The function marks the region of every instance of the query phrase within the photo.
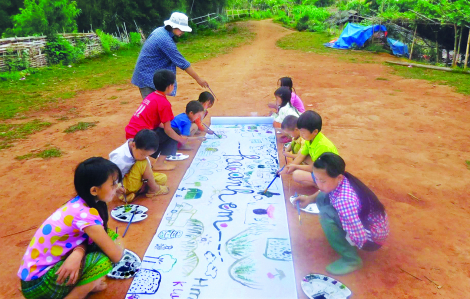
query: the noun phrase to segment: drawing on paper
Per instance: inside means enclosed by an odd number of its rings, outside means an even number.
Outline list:
[[[137,274],[134,279],[127,294],[147,294],[145,295],[155,294],[158,290],[160,286],[161,274],[156,270],[145,269],[141,269]]]
[[[271,124],[262,119],[258,122],[247,123],[248,119],[243,118],[241,124],[213,125],[209,128],[222,136],[222,140],[213,135],[203,141],[177,188],[163,216],[154,237],[143,258],[140,270],[129,290],[126,299],[153,299],[169,297],[173,299],[192,298],[219,298],[221,293],[228,299],[246,299],[251,298],[264,299],[297,298],[289,237],[286,208],[281,178],[276,179],[267,192],[263,192],[274,177],[279,168],[279,162],[275,132]],[[154,219],[156,226],[159,219]]]
[[[202,222],[196,219],[190,219],[186,227],[185,237],[183,239],[181,246],[184,256],[182,260],[182,275],[185,277],[189,276],[199,264],[199,258],[195,252],[198,246],[198,242],[197,239],[203,234],[204,230],[204,226]]]
[[[246,212],[245,217],[245,224],[255,224],[272,225],[276,225],[276,215],[280,209],[275,208],[279,205],[276,203],[266,203],[262,201],[258,201],[256,202],[251,202],[247,204]]]
[[[266,243],[266,247],[265,251],[264,256],[269,259],[281,261],[292,261],[292,253],[290,243],[288,239],[282,238],[268,238]]]

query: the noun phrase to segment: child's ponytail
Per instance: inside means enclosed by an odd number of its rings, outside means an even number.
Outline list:
[[[95,196],[90,193],[90,189],[95,186],[100,186],[106,182],[111,174],[118,174],[118,180],[122,181],[122,175],[120,170],[117,165],[110,161],[101,157],[92,157],[80,163],[75,170],[74,181],[74,185],[77,193],[86,203],[89,207],[94,208],[98,211],[100,216],[102,219],[105,230],[107,230],[107,223],[109,218],[108,213],[107,205],[105,202],[97,200]]]

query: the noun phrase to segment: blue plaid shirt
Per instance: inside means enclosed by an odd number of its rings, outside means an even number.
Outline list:
[[[171,71],[176,74],[176,66],[184,70],[190,67],[190,63],[186,60],[178,50],[174,41],[172,38],[174,34],[168,31],[163,27],[157,27],[150,35],[144,44],[138,58],[131,82],[140,88],[147,87],[155,89],[153,82],[153,76],[156,70],[166,69]],[[171,95],[172,96],[176,95],[177,86],[175,81],[175,88]]]

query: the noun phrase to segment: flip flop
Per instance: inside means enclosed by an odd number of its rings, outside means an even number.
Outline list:
[[[186,159],[189,158],[189,155],[185,155],[181,153],[176,153],[176,155],[170,155],[166,157],[166,160],[169,161],[181,161]]]
[[[317,203],[312,203],[310,204],[304,208],[301,208],[302,211],[313,214],[319,214],[319,210],[316,204]],[[290,202],[294,205],[293,201],[294,203],[295,196],[291,196],[290,198]]]

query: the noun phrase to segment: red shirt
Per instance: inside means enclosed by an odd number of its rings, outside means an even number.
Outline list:
[[[161,123],[165,123],[174,119],[174,116],[172,111],[171,104],[167,99],[163,92],[156,91],[149,94],[143,101],[130,120],[128,124],[125,129],[126,133],[126,139],[133,138],[140,130],[145,129],[150,129],[152,130],[158,127]]]

